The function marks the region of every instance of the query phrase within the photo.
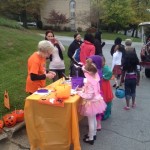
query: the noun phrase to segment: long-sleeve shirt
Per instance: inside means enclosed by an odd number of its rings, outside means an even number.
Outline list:
[[[49,69],[65,69],[65,67],[64,60],[61,59],[59,55],[58,49],[55,45],[54,50],[52,56],[53,58],[49,65]],[[58,43],[60,47],[61,50],[64,51],[65,51],[65,48],[60,41]]]
[[[122,56],[122,52],[121,52],[117,50],[113,55],[112,64],[112,69],[111,67],[112,71],[114,67],[116,65],[121,65]]]
[[[84,64],[85,64],[85,62],[87,58],[88,57],[94,55],[95,55],[95,46],[91,43],[90,42],[85,40],[81,46],[79,47],[81,48],[80,53],[80,62]]]

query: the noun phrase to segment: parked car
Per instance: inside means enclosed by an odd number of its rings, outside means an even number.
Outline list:
[[[27,22],[27,26],[36,27],[37,27],[37,26],[36,22]],[[19,22],[17,23],[23,26],[23,22]]]

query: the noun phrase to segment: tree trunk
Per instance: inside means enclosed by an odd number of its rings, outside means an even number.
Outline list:
[[[21,13],[22,23],[23,21],[23,27],[28,28],[27,23],[27,14],[26,10],[23,10]]]
[[[124,35],[127,35],[127,31],[128,30],[124,29]]]
[[[138,38],[138,30],[136,29],[135,37]]]
[[[131,37],[134,37],[135,29],[133,29]]]

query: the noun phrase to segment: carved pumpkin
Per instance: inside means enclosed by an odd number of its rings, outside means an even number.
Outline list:
[[[16,110],[11,113],[14,115],[15,115],[17,120],[15,121],[20,122],[24,121],[24,111],[22,110]]]
[[[71,93],[71,86],[67,84],[60,84],[55,87],[56,91],[56,96],[58,99],[62,99],[69,98]]]
[[[4,123],[1,119],[0,121],[0,129],[2,129],[4,125]]]
[[[9,128],[12,127],[16,125],[16,116],[12,114],[7,114],[3,117],[4,123],[4,125]]]

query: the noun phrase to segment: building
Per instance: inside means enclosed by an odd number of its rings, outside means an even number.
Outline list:
[[[70,19],[70,22],[67,24],[61,26],[62,28],[66,26],[71,28],[71,30],[77,30],[78,28],[82,28],[80,29],[84,30],[89,27],[90,27],[91,23],[90,22],[90,11],[91,1],[89,0],[46,0],[42,1],[44,2],[42,6],[41,7],[41,20],[43,23],[43,25],[48,25],[45,19],[46,18],[48,18],[51,11],[54,10],[61,13],[66,15],[66,17]]]

